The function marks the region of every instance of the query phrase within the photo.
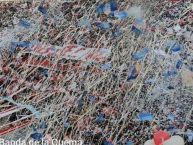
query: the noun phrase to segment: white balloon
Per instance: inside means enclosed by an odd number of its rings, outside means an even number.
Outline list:
[[[185,145],[184,140],[182,137],[175,135],[177,136],[173,136],[168,140],[163,143],[163,145]]]
[[[146,141],[144,145],[155,145],[153,140],[149,140],[147,141]]]

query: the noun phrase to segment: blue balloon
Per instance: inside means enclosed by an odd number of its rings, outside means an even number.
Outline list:
[[[109,1],[109,2],[105,4],[103,3],[99,5],[96,9],[96,13],[99,14],[103,14],[105,11],[105,9],[110,8],[110,11],[114,12],[115,11],[118,9],[117,3],[113,1]]]
[[[109,2],[111,10],[111,11],[115,11],[118,10],[118,7],[116,2],[112,1]]]
[[[170,86],[166,87],[171,90],[175,88],[171,86]]]
[[[48,127],[46,123],[47,122],[42,122],[41,124],[40,122],[39,128],[42,129],[46,129]]]
[[[84,134],[87,138],[88,137],[93,135],[93,132],[91,131],[88,131],[84,132]]]
[[[100,122],[98,123],[105,121],[105,114],[103,113],[101,113],[97,116],[96,121],[96,122]]]
[[[139,24],[143,24],[144,22],[145,21],[141,18],[136,18],[135,21],[135,23]]]
[[[118,37],[121,36],[121,32],[122,33],[120,29],[119,28],[115,28],[115,31],[112,32],[112,34],[114,37]]]
[[[132,26],[131,31],[135,33],[136,36],[138,36],[143,32],[141,30],[134,26]]]
[[[127,145],[134,145],[133,141],[129,140],[126,144]]]
[[[30,29],[31,24],[26,20],[22,19],[19,21],[19,25],[23,27],[28,29],[29,27]]]
[[[142,121],[152,121],[154,118],[152,114],[147,112],[143,113],[140,113],[139,116],[139,120]]]
[[[101,67],[102,70],[108,70],[112,68],[112,64],[108,63],[104,64],[102,64]]]
[[[142,59],[148,54],[149,50],[148,48],[144,48],[144,49],[140,51],[135,53],[133,56],[134,59],[137,60],[141,60]]]
[[[94,96],[89,96],[89,100],[91,103],[95,103],[96,99],[96,97]]]
[[[114,81],[118,79],[117,75],[116,74],[112,74],[112,78]]]
[[[105,4],[100,4],[97,8],[96,10],[97,14],[101,14],[104,13]]]
[[[86,27],[91,30],[92,28],[89,18],[86,16],[85,16],[80,20],[79,25],[79,26],[83,27],[82,26]]]
[[[190,71],[192,71],[193,73],[193,67],[189,67]]]
[[[181,50],[181,45],[177,44],[175,44],[175,45],[171,47],[171,49],[173,52],[177,52]]]
[[[10,47],[11,52],[15,52],[17,46],[18,47],[22,47],[27,48],[31,47],[31,43],[28,41],[20,41],[18,42],[11,42],[11,47],[10,45],[11,49]]]
[[[114,145],[112,143],[106,140],[102,142],[102,145]]]
[[[168,126],[167,129],[169,131],[174,130],[176,128],[175,125],[172,124]]]
[[[44,136],[40,133],[34,133],[30,135],[31,137],[32,138],[37,141],[41,141],[43,137]]]
[[[47,16],[48,14],[47,10],[42,6],[40,6],[38,7],[38,11],[40,11],[43,15]]]
[[[84,102],[82,98],[77,101],[78,108],[82,108],[82,107],[84,104]]]
[[[108,22],[98,22],[100,23],[96,23],[96,26],[100,28],[102,30],[107,30],[111,28],[112,28],[112,24]]]
[[[48,77],[48,69],[43,69],[43,71],[42,72],[45,77]]]
[[[70,123],[68,122],[64,122],[64,128],[70,128]]]
[[[119,20],[123,20],[127,18],[128,18],[128,13],[125,11],[122,11],[118,12],[114,12],[114,17],[118,18]]]
[[[170,121],[174,121],[175,117],[173,114],[169,114],[167,117],[167,119],[172,120]]]
[[[177,75],[177,72],[174,70],[170,71],[168,71],[164,73],[163,74],[164,77],[171,77]]]
[[[37,130],[35,126],[33,124],[31,127],[33,132],[37,132]]]
[[[174,40],[171,40],[173,41],[169,41],[167,44],[167,47],[169,47],[170,51],[175,52],[181,51],[180,50],[184,47],[180,44],[178,44],[180,43]]]
[[[181,60],[178,60],[176,64],[176,68],[179,69],[182,67],[183,63]]]
[[[129,81],[137,78],[138,74],[135,66],[133,64],[131,67],[131,70],[127,79]]]

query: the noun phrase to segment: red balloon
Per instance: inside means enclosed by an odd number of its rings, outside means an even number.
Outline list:
[[[154,139],[155,145],[163,145],[163,142],[169,139],[170,137],[170,136],[167,132],[163,131],[159,131],[154,134]]]

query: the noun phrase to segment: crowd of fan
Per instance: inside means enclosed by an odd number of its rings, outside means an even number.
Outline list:
[[[117,69],[106,70],[102,70],[100,66],[93,63],[85,64],[79,61],[67,60],[61,60],[61,63],[67,64],[65,71],[55,70],[50,70],[43,68],[39,68],[24,79],[22,75],[27,67],[22,65],[24,60],[27,60],[32,54],[25,55],[20,58],[16,57],[21,48],[16,48],[16,52],[10,55],[6,52],[2,52],[1,63],[1,88],[0,92],[1,96],[7,96],[20,89],[24,80],[27,88],[22,94],[27,94],[30,92],[43,91],[55,92],[54,96],[46,101],[42,108],[49,104],[55,104],[51,112],[64,108],[62,112],[57,112],[51,118],[58,117],[58,120],[52,124],[56,129],[51,133],[52,129],[45,127],[51,135],[58,137],[57,132],[63,133],[62,139],[83,139],[86,144],[100,144],[109,145],[114,144],[141,145],[147,140],[152,139],[153,133],[159,130],[167,130],[171,135],[178,134],[184,137],[187,144],[193,144],[193,122],[191,121],[193,117],[192,108],[193,100],[187,88],[183,86],[180,75],[171,75],[167,73],[166,76],[160,76],[161,80],[154,80],[150,73],[148,77],[141,82],[136,76],[132,81],[128,81],[128,73],[130,69],[128,62],[122,63],[122,58],[111,57],[106,62],[117,63],[112,65]],[[48,10],[52,8],[52,12],[49,17],[42,16],[34,10],[39,4],[30,2],[14,4],[10,3],[6,4],[0,4],[0,30],[13,27],[18,20],[22,18],[28,19],[31,23],[37,20],[34,26],[38,28],[29,30],[33,32],[28,36],[24,33],[20,33],[17,39],[24,41],[29,41],[36,40],[54,45],[62,46],[67,43],[77,43],[86,47],[108,47],[108,45],[113,45],[121,41],[120,37],[112,37],[113,32],[119,28],[124,27],[129,24],[124,21],[115,23],[111,30],[103,31],[96,27],[96,21],[111,21],[105,14],[97,18],[94,16],[89,16],[93,21],[93,31],[89,31],[87,27],[77,27],[79,21],[89,9],[83,9],[97,4],[93,1],[86,2],[82,1],[64,3],[58,7],[58,11],[54,9],[52,3],[49,1],[42,5]],[[177,55],[168,53],[167,49],[160,51],[156,51],[158,54],[154,59],[153,67],[157,69],[161,68],[163,72],[176,63],[180,59],[184,65],[177,68],[177,73],[186,68],[193,70],[193,51],[193,18],[193,7],[191,1],[171,1],[167,0],[150,9],[153,14],[149,15],[144,18],[145,23],[144,32],[151,39],[156,32],[158,36],[155,39],[157,45],[155,50],[160,50],[159,46],[162,42],[167,43],[166,41],[158,42],[168,36],[168,40],[174,39],[184,46]],[[141,121],[138,115],[144,112],[152,113],[153,119],[150,121]],[[62,95],[68,96],[66,100],[55,98]],[[50,125],[49,118],[44,118],[45,123]],[[124,53],[124,52],[113,50],[113,53]],[[121,9],[125,3],[119,2]],[[63,106],[58,105],[60,101],[64,102]],[[139,42],[138,38],[135,38],[137,44]],[[147,44],[140,44],[136,46],[143,46]],[[33,125],[38,128],[37,122]],[[134,5],[130,1],[128,5]],[[148,61],[144,63],[152,63],[152,61]],[[129,35],[135,36],[131,32]],[[160,63],[162,61],[166,62],[164,64]],[[64,87],[65,92],[61,92]],[[148,1],[146,5],[152,2]],[[63,116],[61,121],[59,117]],[[138,64],[137,60],[134,64]],[[134,87],[135,82],[137,87]]]

